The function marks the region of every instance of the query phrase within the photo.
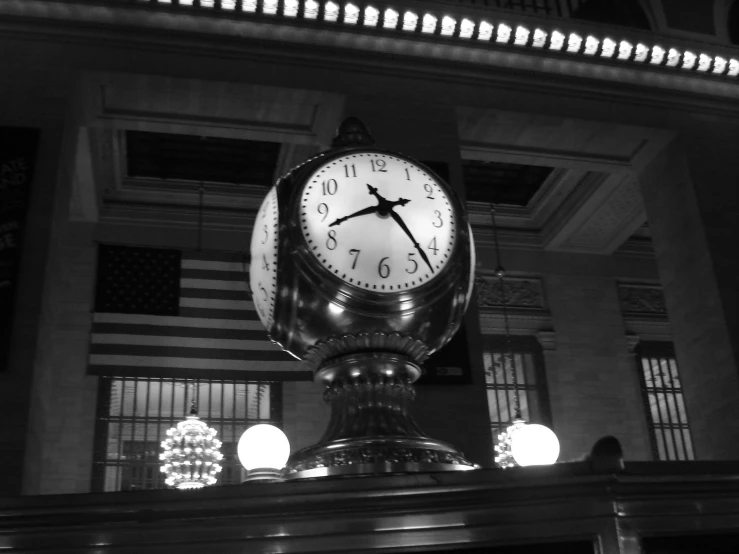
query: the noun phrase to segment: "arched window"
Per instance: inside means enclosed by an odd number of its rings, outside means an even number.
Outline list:
[[[571,18],[613,25],[618,25],[647,30],[651,29],[647,16],[638,0],[582,0],[578,2],[572,2]]]

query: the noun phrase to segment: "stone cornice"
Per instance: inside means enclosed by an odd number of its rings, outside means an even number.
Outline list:
[[[647,89],[660,89],[661,93],[652,99],[663,105],[676,102],[686,108],[696,108],[701,96],[737,98],[739,93],[735,80],[739,70],[739,57],[735,49],[620,29],[612,29],[574,22],[538,19],[512,13],[504,16],[505,21],[491,19],[492,29],[489,36],[481,12],[463,7],[450,11],[454,23],[446,26],[440,11],[432,31],[424,32],[422,17],[410,28],[405,23],[405,13],[436,13],[425,4],[404,0],[401,5],[400,23],[369,25],[348,22],[342,9],[335,19],[320,7],[315,18],[286,16],[281,12],[273,15],[262,13],[260,0],[252,13],[158,3],[133,3],[116,0],[4,0],[0,5],[0,19],[7,16],[13,19],[13,32],[22,31],[22,21],[30,22],[29,33],[50,32],[61,38],[66,32],[77,41],[86,34],[70,23],[78,22],[89,32],[96,24],[122,28],[136,27],[136,35],[125,34],[127,43],[155,40],[159,46],[168,41],[179,41],[188,35],[219,36],[219,41],[211,46],[222,50],[227,48],[249,52],[249,41],[273,41],[277,43],[331,48],[392,56],[395,67],[404,58],[424,58],[436,68],[443,59],[451,63],[434,71],[446,74],[468,66],[487,66],[509,71],[508,77],[521,79],[522,74],[545,74],[552,90],[558,86],[556,80],[563,77],[562,88],[573,89],[572,77],[601,83],[608,90],[608,83],[619,83],[618,91],[611,86],[607,94],[652,95]],[[96,40],[117,40],[113,32],[102,33],[93,31]],[[683,99],[666,98],[666,91],[688,93]],[[10,30],[7,18],[0,26],[0,33]],[[736,110],[729,103],[719,110]],[[494,78],[499,81],[503,74],[497,70]],[[277,55],[279,48],[270,49],[270,55]],[[717,109],[707,102],[704,109]],[[146,31],[157,31],[155,39]],[[356,2],[364,10],[365,2]]]

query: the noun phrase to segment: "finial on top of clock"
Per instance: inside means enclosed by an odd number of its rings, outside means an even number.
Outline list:
[[[345,119],[338,128],[337,133],[332,142],[332,147],[357,146],[364,145],[366,146],[373,145],[375,141],[366,125],[358,117],[350,116]]]

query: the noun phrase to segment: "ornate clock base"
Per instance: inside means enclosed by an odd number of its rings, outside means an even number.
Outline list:
[[[329,385],[324,396],[326,402],[332,404],[331,419],[327,430],[319,443],[294,454],[283,471],[285,479],[292,479],[347,475],[467,470],[479,467],[465,459],[464,455],[448,444],[425,436],[407,411],[415,395],[412,384],[421,374],[419,367],[406,356],[388,352],[365,352],[338,357],[324,363],[315,376]]]

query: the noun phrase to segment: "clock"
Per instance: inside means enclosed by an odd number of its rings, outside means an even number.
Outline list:
[[[409,159],[378,151],[344,153],[321,165],[307,178],[300,194],[300,224],[302,236],[310,252],[323,267],[349,286],[382,294],[410,291],[434,280],[448,265],[456,241],[457,217],[447,187],[429,169]]]
[[[343,123],[333,147],[300,164],[279,179],[260,206],[253,228],[249,282],[255,309],[272,340],[316,371],[326,361],[358,350],[379,349],[408,357],[418,363],[447,343],[459,326],[470,296],[473,277],[473,249],[471,233],[465,209],[450,185],[425,165],[402,153],[375,148],[365,126],[351,117]]]
[[[251,290],[253,303],[262,324],[269,329],[273,322],[275,300],[277,285],[278,222],[278,206],[276,189],[272,188],[263,201],[256,216],[251,239],[250,250],[249,284]]]

